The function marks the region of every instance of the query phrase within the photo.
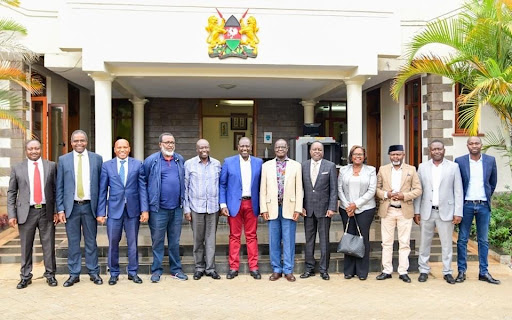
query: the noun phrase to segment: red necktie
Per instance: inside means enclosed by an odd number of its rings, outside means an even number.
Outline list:
[[[34,162],[35,167],[34,172],[34,202],[37,204],[41,204],[42,200],[41,181],[39,168],[38,170],[38,163],[36,162]]]

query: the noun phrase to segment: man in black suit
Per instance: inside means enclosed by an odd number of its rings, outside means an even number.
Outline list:
[[[55,210],[55,201],[56,163],[41,159],[41,143],[36,140],[31,140],[26,143],[26,159],[14,166],[11,171],[8,192],[7,204],[9,221],[11,227],[18,225],[21,245],[21,281],[17,284],[17,289],[26,288],[32,281],[32,251],[36,228],[39,229],[40,241],[42,245],[45,269],[44,275],[49,286],[57,286],[57,281],[55,277],[56,268],[55,249],[55,225],[58,220]]]
[[[300,277],[303,278],[314,276],[315,264],[314,254],[316,235],[318,230],[321,254],[319,269],[322,279],[327,280],[331,279],[328,272],[330,256],[329,251],[329,233],[332,215],[337,211],[337,178],[336,167],[334,163],[327,160],[323,159],[324,151],[323,144],[317,141],[311,144],[310,152],[311,160],[304,161],[302,164],[302,174],[304,193],[304,206],[303,210],[306,244],[305,254],[306,264],[306,269]]]

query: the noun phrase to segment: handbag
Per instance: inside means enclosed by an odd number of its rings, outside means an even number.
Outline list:
[[[364,240],[361,234],[355,215],[353,217],[355,221],[359,235],[348,234],[348,226],[350,222],[350,216],[346,225],[344,234],[338,244],[337,248],[337,252],[352,256],[359,258],[363,258],[365,254],[365,249]]]

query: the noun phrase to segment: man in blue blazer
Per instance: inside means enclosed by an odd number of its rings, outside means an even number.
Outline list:
[[[469,154],[456,158],[455,162],[459,165],[460,172],[462,177],[464,198],[463,215],[460,226],[457,244],[457,257],[458,273],[456,282],[462,282],[466,279],[467,261],[467,243],[474,216],[476,220],[479,260],[479,280],[488,282],[492,284],[500,284],[499,280],[493,278],[488,271],[488,252],[489,246],[488,239],[488,235],[491,211],[491,199],[497,183],[497,168],[495,158],[491,156],[481,153],[482,143],[480,137],[470,137],[467,142],[467,146]]]
[[[64,282],[64,287],[69,287],[80,281],[81,265],[81,251],[80,244],[82,229],[85,243],[85,253],[86,265],[89,271],[90,280],[99,285],[103,283],[99,271],[96,236],[97,232],[96,212],[98,203],[99,181],[102,164],[102,157],[86,149],[88,141],[87,134],[81,130],[75,130],[71,136],[71,144],[73,151],[59,157],[57,174],[56,193],[56,204],[60,222],[65,223],[68,242],[68,265],[70,277]]]
[[[258,266],[258,252],[257,229],[259,210],[259,192],[261,176],[262,160],[258,158],[250,156],[252,145],[249,138],[244,137],[239,140],[238,145],[239,155],[229,157],[225,159],[222,167],[219,182],[219,200],[221,208],[221,215],[227,216],[230,228],[229,245],[229,263],[230,269],[227,275],[226,279],[232,279],[238,275],[240,257],[239,257],[241,234],[243,228],[246,240],[250,273],[254,279],[261,279]]]
[[[144,281],[137,275],[138,267],[138,235],[140,222],[147,222],[149,217],[148,210],[147,192],[142,162],[129,157],[130,147],[128,140],[120,139],[115,142],[114,151],[116,158],[103,163],[100,179],[99,201],[97,211],[97,221],[104,225],[108,210],[107,231],[109,241],[108,264],[111,276],[108,282],[109,286],[117,283],[120,272],[119,263],[119,245],[124,227],[128,248],[128,265],[127,269],[128,279],[138,284]]]

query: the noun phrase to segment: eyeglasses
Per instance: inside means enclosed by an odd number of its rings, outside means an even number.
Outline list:
[[[361,157],[365,155],[362,153],[353,153],[352,155],[357,157]]]
[[[275,147],[275,150],[285,150],[288,148],[285,146],[279,146]]]
[[[165,145],[169,145],[167,146],[172,145],[173,145],[176,143],[173,141],[162,141],[161,143]]]

